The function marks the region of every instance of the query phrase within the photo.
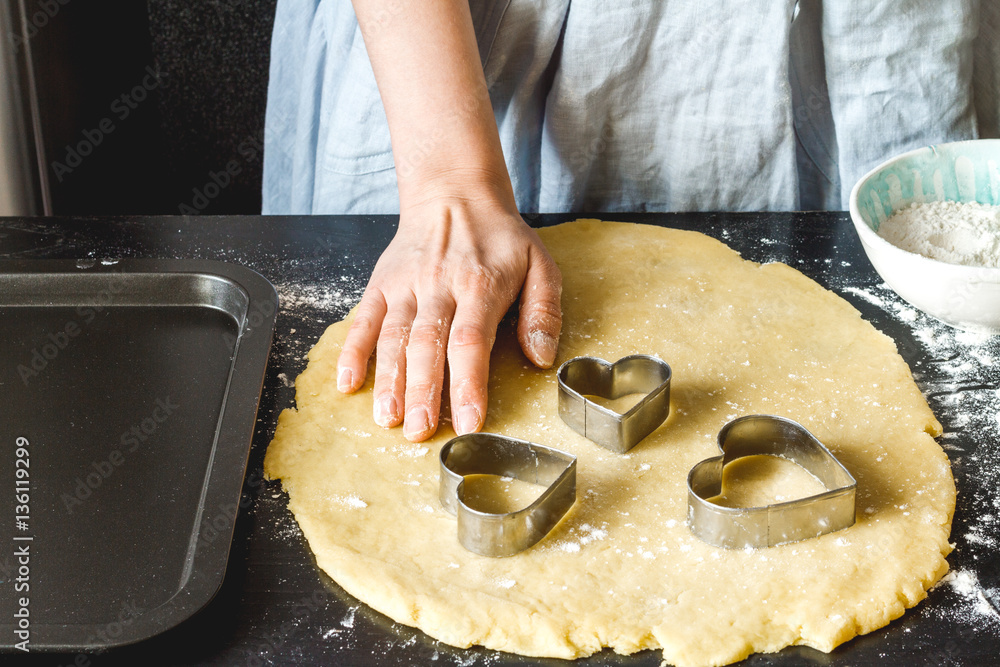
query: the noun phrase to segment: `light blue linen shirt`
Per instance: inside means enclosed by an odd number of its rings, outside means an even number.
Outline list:
[[[522,212],[717,210],[778,210],[846,208],[850,188],[865,172],[887,158],[914,147],[978,136],[972,90],[974,45],[980,21],[978,0],[641,0],[470,0],[481,58],[517,203]],[[273,34],[265,138],[263,209],[264,214],[398,213],[399,205],[387,120],[350,0],[279,0]],[[392,20],[393,3],[386,3],[384,20]]]

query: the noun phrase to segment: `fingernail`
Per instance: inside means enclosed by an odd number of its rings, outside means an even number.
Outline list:
[[[342,392],[350,392],[353,388],[353,373],[351,369],[347,368],[343,368],[339,371],[337,383],[338,389]]]
[[[468,404],[461,406],[458,412],[455,427],[456,434],[460,435],[477,431],[481,425],[481,416],[479,410],[473,405]]]
[[[404,424],[404,437],[411,440],[419,437],[430,431],[430,417],[426,408],[422,407],[416,407],[407,412]]]
[[[398,414],[396,401],[392,395],[388,394],[384,394],[376,400],[374,407],[374,419],[377,424],[384,428],[389,428],[398,423]]]
[[[543,367],[547,368],[552,366],[556,357],[558,345],[557,339],[553,337],[545,331],[537,330],[529,333],[529,340],[532,351],[538,364]]]

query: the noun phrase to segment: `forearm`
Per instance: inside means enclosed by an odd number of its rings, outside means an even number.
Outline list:
[[[467,0],[353,0],[388,120],[401,202],[398,232],[375,267],[338,361],[338,387],[349,393],[363,386],[372,352],[376,354],[372,412],[376,423],[388,428],[403,422],[403,435],[412,441],[424,440],[437,430],[447,362],[452,423],[457,434],[481,429],[486,415],[490,354],[499,322],[521,293],[517,335],[526,354],[537,366],[548,367],[554,363],[561,321],[559,271],[539,239],[518,214],[481,64]]]
[[[397,173],[401,207],[419,204],[433,197],[471,194],[497,198],[506,205],[513,206],[513,197],[481,63],[467,0],[399,0],[388,12],[384,0],[352,0],[388,119]]]

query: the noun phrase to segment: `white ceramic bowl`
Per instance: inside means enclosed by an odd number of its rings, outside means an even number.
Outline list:
[[[850,197],[850,213],[866,254],[883,280],[904,299],[924,312],[953,326],[966,330],[996,334],[1000,333],[1000,268],[973,267],[947,263],[906,251],[891,244],[876,233],[880,225],[894,212],[914,202],[953,201],[1000,205],[1000,138],[935,145],[908,152],[891,159],[872,170],[855,184]]]

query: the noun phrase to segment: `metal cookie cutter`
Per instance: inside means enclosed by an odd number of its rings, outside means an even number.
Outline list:
[[[446,511],[458,515],[458,541],[468,550],[481,555],[495,557],[509,556],[529,548],[547,535],[576,501],[576,457],[559,450],[521,440],[488,433],[471,433],[453,438],[441,449],[439,498]],[[490,474],[514,478],[547,487],[543,493],[526,508],[510,513],[487,513],[470,508],[464,501],[464,474]]]
[[[572,429],[596,443],[619,454],[624,454],[658,427],[669,414],[671,367],[661,360],[647,355],[630,355],[612,364],[596,357],[577,357],[562,364],[557,373],[559,389],[559,415]],[[612,399],[632,393],[647,393],[645,397],[625,413],[621,414],[590,401],[583,395],[595,395]]]
[[[727,548],[766,547],[803,540],[850,527],[855,521],[856,481],[849,472],[818,439],[797,422],[782,417],[767,415],[752,415],[735,419],[724,426],[718,436],[719,447],[723,454],[696,464],[688,474],[688,517],[691,530],[698,538],[712,545]],[[808,497],[761,507],[733,508],[717,505],[706,500],[721,493],[723,468],[729,462],[742,457],[761,454],[776,456],[790,460],[806,469],[823,483],[827,491]]]

